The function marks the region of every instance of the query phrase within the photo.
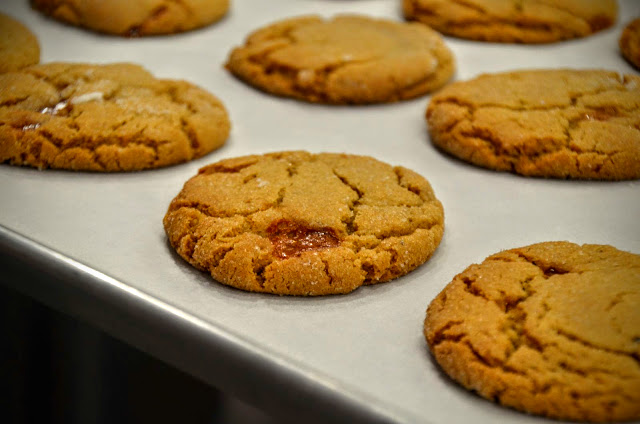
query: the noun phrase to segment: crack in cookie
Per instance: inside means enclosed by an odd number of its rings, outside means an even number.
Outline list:
[[[217,281],[243,290],[292,295],[318,295],[350,292],[361,285],[383,282],[406,274],[427,260],[437,248],[443,233],[443,211],[428,182],[421,176],[405,168],[393,167],[368,157],[342,154],[312,154],[304,152],[283,152],[229,159],[205,167],[187,183],[171,204],[164,219],[164,225],[171,244],[184,259],[202,269],[207,269]],[[199,239],[195,246],[191,243],[191,234]],[[225,249],[225,258],[219,258],[219,249]]]
[[[424,333],[432,354],[445,372],[459,383],[486,398],[517,409],[558,419],[586,421],[622,421],[640,418],[640,346],[636,341],[640,332],[640,256],[601,245],[577,245],[566,242],[548,242],[505,251],[491,256],[479,265],[472,265],[456,277],[429,305],[425,322]]]
[[[140,66],[128,64],[99,65],[53,63],[27,68],[19,72],[0,75],[0,85],[12,88],[1,92],[0,101],[0,162],[44,168],[102,171],[132,171],[169,165],[197,158],[221,146],[229,135],[230,125],[226,110],[220,101],[212,95],[188,82],[156,79]]]
[[[235,49],[230,53],[226,68],[238,78],[264,91],[277,95],[313,102],[336,104],[359,104],[397,101],[412,98],[434,90],[445,84],[453,74],[454,66],[452,54],[436,32],[421,25],[405,24],[353,15],[324,20],[316,16],[299,17],[278,22],[256,31],[248,37],[244,46]]]
[[[426,112],[431,140],[437,147],[465,161],[487,168],[538,177],[616,180],[640,178],[640,78],[628,75],[621,76],[613,72],[590,70],[540,70],[481,75],[473,80],[451,84],[432,97]]]
[[[172,15],[180,15],[184,21],[190,21],[196,19],[197,10],[193,10],[188,2],[177,0],[164,0],[164,2],[149,10],[148,14],[138,23],[131,25],[123,34],[129,37],[137,37],[146,34],[152,34],[159,31],[153,27],[158,27],[158,22],[166,21],[172,19]],[[177,25],[171,32],[176,32],[183,31],[183,25]]]

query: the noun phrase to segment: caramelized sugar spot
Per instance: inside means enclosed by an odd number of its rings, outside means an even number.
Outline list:
[[[283,259],[295,256],[307,251],[317,250],[336,247],[341,243],[336,235],[334,230],[326,227],[317,229],[306,227],[292,221],[286,220],[280,220],[274,222],[267,228],[267,232],[274,247],[274,253],[278,258]]]

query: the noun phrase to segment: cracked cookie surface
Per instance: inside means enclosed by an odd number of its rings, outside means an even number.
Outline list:
[[[229,7],[229,0],[148,0],[142,1],[116,0],[31,0],[32,7],[44,14],[66,23],[104,33],[131,37],[179,33],[206,26],[222,18],[226,13]]]
[[[626,25],[619,39],[619,47],[623,56],[632,64],[637,68],[640,69],[640,18],[637,18]]]
[[[438,0],[403,0],[404,15],[409,20],[415,20],[426,24],[444,34],[480,41],[519,43],[547,43],[567,39],[584,37],[613,25],[617,17],[618,6],[616,0]]]
[[[36,37],[28,28],[18,21],[7,15],[0,13],[0,73],[8,72],[18,70],[25,67],[37,64],[40,59],[40,49],[38,41]]]
[[[501,252],[489,257],[481,264],[472,265],[456,277],[429,305],[425,322],[424,333],[432,354],[445,372],[460,384],[488,399],[519,410],[558,419],[601,422],[640,419],[640,255],[625,252],[606,245],[578,245],[567,242],[546,242]]]
[[[52,63],[25,68],[17,72],[0,74],[0,162],[43,168],[95,171],[130,171],[160,167],[187,161],[204,155],[223,145],[229,135],[230,124],[226,110],[218,99],[204,90],[186,81],[156,79],[139,65],[127,64],[95,65],[71,63]]]
[[[343,154],[295,152],[280,152],[227,159],[202,168],[197,175],[190,179],[170,205],[163,222],[170,243],[180,255],[196,268],[210,272],[214,279],[224,284],[248,291],[288,295],[318,295],[348,293],[362,285],[384,282],[406,274],[426,261],[439,245],[444,229],[444,216],[441,203],[437,200],[429,183],[421,176],[403,167],[394,167],[369,157]]]
[[[482,75],[472,80],[450,84],[432,97],[426,112],[426,117],[432,142],[441,149],[461,159],[476,165],[500,171],[508,171],[526,176],[561,178],[616,180],[640,178],[640,77],[596,70],[565,70],[522,71]]]
[[[345,15],[326,20],[316,16],[307,16],[289,19],[272,24],[253,33],[247,39],[245,45],[234,49],[229,56],[226,66],[236,77],[264,91],[277,95],[313,102],[333,104],[359,104],[389,102],[417,97],[442,86],[451,78],[455,68],[453,56],[438,33],[423,25],[402,23],[353,15]]]

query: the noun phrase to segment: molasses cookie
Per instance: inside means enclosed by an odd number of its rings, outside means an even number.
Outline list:
[[[0,13],[0,73],[14,71],[38,63],[40,58],[40,49],[38,41],[35,35],[26,27],[21,23],[4,14]]]
[[[360,104],[398,101],[423,95],[445,84],[455,71],[452,53],[445,45],[439,34],[423,25],[402,23],[359,16],[340,16],[326,20],[316,16],[308,16],[286,20],[270,25],[251,34],[244,45],[233,50],[226,65],[227,69],[240,79],[264,91],[274,94],[314,102],[334,104]]]
[[[617,17],[617,2],[613,0],[507,0],[503,1],[483,0],[454,1],[448,0],[403,0],[404,13],[407,20],[415,20],[427,24],[441,33],[467,39],[495,42],[522,43],[546,43],[587,36],[613,25]]]
[[[444,371],[464,387],[500,404],[530,413],[563,420],[602,422],[640,420],[640,255],[625,252],[606,245],[578,245],[567,242],[545,242],[494,254],[478,265],[472,265],[453,279],[428,307],[424,331],[431,352]]]
[[[402,167],[393,167],[369,157],[344,154],[313,154],[301,151],[272,153],[227,159],[202,168],[197,175],[190,179],[170,205],[163,222],[170,243],[185,260],[198,269],[208,271],[216,281],[247,291],[304,296],[348,293],[362,285],[384,282],[406,274],[423,263],[432,255],[442,238],[444,225],[443,209],[426,180],[414,172]]]
[[[218,20],[226,14],[229,6],[229,0],[183,0],[179,1],[161,0],[149,0],[141,1],[119,0],[31,0],[32,7],[51,17],[69,24],[104,33],[125,36],[141,36],[180,33],[208,25]]]
[[[640,17],[630,22],[624,29],[619,40],[619,47],[623,56],[632,64],[636,67],[640,69]]]
[[[565,70],[522,71],[482,75],[474,79],[449,85],[433,96],[426,111],[426,117],[432,142],[445,151],[461,159],[479,166],[501,171],[509,171],[527,176],[586,179],[615,180],[640,178],[640,77],[599,70]]]
[[[0,74],[0,162],[43,168],[100,171],[129,171],[160,167],[190,160],[201,156],[221,146],[228,136],[230,125],[226,110],[217,98],[189,82],[157,79],[141,67],[131,64],[91,65],[87,64],[52,63],[25,68],[18,72]]]

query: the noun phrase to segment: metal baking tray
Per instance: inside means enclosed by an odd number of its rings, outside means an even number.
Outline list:
[[[313,13],[325,16],[351,12],[402,20],[400,1],[378,0],[235,0],[228,16],[210,27],[178,35],[130,39],[97,34],[53,21],[30,9],[27,1],[3,0],[0,10],[21,20],[39,36],[43,61],[138,62],[161,78],[186,79],[216,94],[227,106],[234,127],[226,146],[193,162],[146,172],[107,174],[45,170],[0,165],[0,259],[5,281],[13,288],[98,327],[136,347],[260,408],[320,422],[466,423],[471,419],[477,423],[539,423],[547,420],[500,407],[460,388],[446,377],[431,358],[421,332],[426,308],[436,294],[464,268],[500,250],[550,240],[608,244],[640,254],[640,181],[606,182],[535,179],[477,168],[442,154],[430,144],[423,115],[430,96],[393,104],[354,107],[314,105],[264,94],[236,80],[222,67],[231,48],[241,43],[250,31],[281,18]],[[200,167],[220,159],[248,154],[297,149],[370,155],[391,164],[409,167],[429,179],[445,210],[445,235],[433,258],[415,271],[389,283],[361,288],[349,295],[314,298],[283,297],[246,293],[220,285],[182,260],[167,243],[161,222],[170,201]],[[620,55],[617,43],[623,25],[640,13],[640,1],[620,1],[618,25],[587,38],[546,45],[521,45],[482,43],[444,37],[457,58],[456,80],[470,79],[480,73],[528,68],[601,68],[627,73],[637,73]]]

